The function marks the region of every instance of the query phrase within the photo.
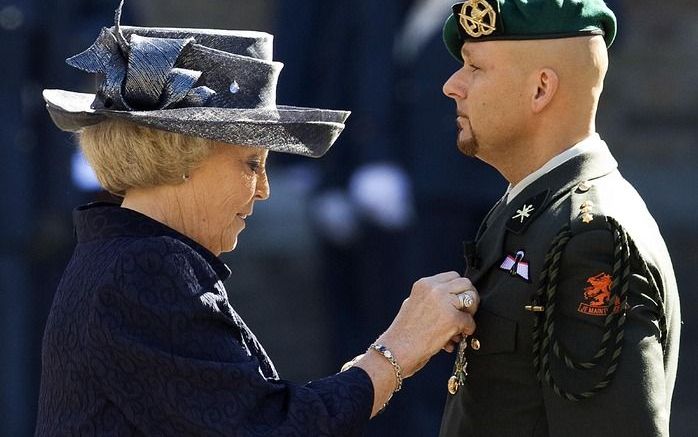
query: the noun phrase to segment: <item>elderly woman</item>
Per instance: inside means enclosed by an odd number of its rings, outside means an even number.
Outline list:
[[[99,75],[100,81],[96,95],[50,90],[43,92],[52,118],[61,129],[79,132],[80,145],[104,189],[124,197],[121,205],[93,204],[77,208],[74,217],[78,244],[56,292],[43,343],[43,365],[36,435],[348,436],[361,434],[369,418],[380,412],[405,378],[417,372],[441,348],[451,351],[461,335],[473,333],[478,296],[471,283],[452,271],[417,281],[390,327],[364,353],[345,365],[341,373],[300,386],[280,379],[264,349],[233,308],[222,283],[231,273],[217,255],[233,250],[256,201],[268,199],[270,190],[265,165],[269,150],[313,156],[322,156],[339,134],[348,113],[275,105],[275,87],[280,64],[271,61],[271,35],[261,33],[183,29],[126,28],[119,25],[120,5],[114,28],[104,29],[92,48],[68,60],[68,64]]]

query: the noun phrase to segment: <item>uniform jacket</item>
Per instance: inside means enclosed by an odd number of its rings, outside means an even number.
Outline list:
[[[479,349],[466,348],[468,377],[458,393],[448,396],[441,429],[441,437],[470,436],[668,436],[669,413],[677,366],[680,320],[678,293],[670,258],[657,226],[639,195],[617,170],[617,164],[604,143],[600,142],[597,148],[571,159],[533,182],[508,204],[500,202],[484,221],[478,234],[475,253],[467,273],[481,294],[481,305],[475,317],[477,326],[474,336],[479,342]],[[573,401],[558,396],[548,384],[538,382],[533,366],[532,331],[535,313],[525,310],[537,290],[544,259],[554,237],[564,226],[569,225],[573,234],[562,254],[554,318],[557,338],[576,360],[589,360],[600,347],[606,313],[619,310],[614,302],[604,301],[603,294],[612,270],[614,244],[611,231],[603,226],[608,216],[622,224],[639,249],[631,256],[627,316],[621,354],[615,375],[610,384],[591,398]],[[552,357],[551,372],[563,389],[583,393],[603,377],[608,365],[594,371],[582,371],[565,368],[559,359]],[[662,307],[649,289],[650,283],[640,264],[645,261],[664,299],[663,311],[666,316],[667,338],[664,350],[660,341],[659,316]],[[520,261],[512,271],[518,252]]]
[[[262,347],[230,304],[223,282],[231,272],[218,258],[192,240],[139,213],[113,205],[95,204],[75,210],[75,221],[78,244],[58,288],[45,331],[42,360],[42,375],[36,436],[112,436],[359,436],[371,414],[373,390],[369,375],[357,368],[302,386],[279,380],[276,371]]]

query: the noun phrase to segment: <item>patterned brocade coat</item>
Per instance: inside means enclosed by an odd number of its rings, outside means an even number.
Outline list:
[[[374,390],[368,374],[357,368],[300,386],[281,380],[264,350],[232,307],[222,282],[231,274],[225,264],[202,246],[173,230],[137,212],[107,204],[93,204],[77,209],[74,215],[78,245],[58,287],[45,332],[42,356],[42,373],[36,436],[360,436],[370,417]]]
[[[475,244],[468,275],[480,292],[481,304],[475,317],[477,328],[466,349],[468,375],[457,393],[448,397],[442,422],[440,437],[498,436],[631,437],[669,436],[669,414],[677,368],[680,322],[679,298],[671,261],[658,227],[637,192],[619,173],[616,162],[604,142],[599,139],[596,147],[570,159],[532,182],[508,204],[500,202],[483,222]],[[533,320],[546,317],[544,311],[532,311],[533,300],[537,295],[551,242],[564,227],[569,230],[569,239],[560,254],[555,302],[538,302],[546,309],[551,308],[555,339],[575,362],[592,362],[604,339],[606,315],[624,310],[626,316],[622,337],[613,331],[607,353],[596,368],[589,370],[571,369],[551,351],[548,356],[550,372],[558,388],[574,394],[586,393],[602,380],[613,365],[611,355],[620,352],[610,384],[588,398],[571,400],[557,394],[551,383],[539,382],[534,361]],[[614,268],[614,234],[607,225],[614,220],[626,231],[635,246],[629,249],[627,303],[625,310],[611,294]],[[614,340],[622,338],[620,350]]]

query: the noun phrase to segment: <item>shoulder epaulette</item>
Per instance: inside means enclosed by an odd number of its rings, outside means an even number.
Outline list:
[[[600,203],[593,181],[585,180],[579,183],[571,190],[570,201],[571,205],[570,216],[570,231],[574,235],[594,229],[608,229],[607,217],[601,211],[599,207]]]

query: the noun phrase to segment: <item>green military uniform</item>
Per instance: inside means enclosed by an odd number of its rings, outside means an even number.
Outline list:
[[[680,323],[679,299],[671,261],[660,232],[640,196],[617,170],[617,165],[604,142],[594,138],[596,145],[573,150],[573,157],[538,177],[509,202],[501,201],[484,220],[473,245],[467,246],[468,276],[480,292],[481,304],[475,316],[476,332],[462,343],[452,379],[441,428],[441,437],[501,436],[663,436],[669,434],[669,415],[677,365]],[[616,34],[616,18],[602,0],[470,0],[455,6],[444,27],[444,43],[453,56],[461,61],[460,48],[467,41],[564,38],[585,35],[602,35],[609,47]]]
[[[481,294],[481,305],[475,317],[477,328],[466,351],[468,376],[455,395],[448,395],[440,436],[649,436],[668,435],[669,412],[677,365],[680,322],[678,294],[670,258],[656,224],[638,194],[616,169],[617,164],[603,142],[593,151],[573,158],[533,182],[508,204],[500,202],[483,222],[467,273]],[[554,332],[562,347],[576,360],[588,360],[596,354],[602,342],[607,314],[626,314],[620,353],[610,383],[587,397],[572,394],[584,394],[605,378],[617,347],[614,333],[608,351],[598,367],[591,369],[570,369],[552,351],[548,355],[553,384],[539,381],[536,372],[533,338],[534,322],[545,315],[531,306],[553,305]],[[626,306],[610,293],[608,277],[614,272],[614,233],[609,228],[609,221],[620,225],[630,238],[626,250],[629,256]],[[567,243],[559,254],[555,301],[546,301],[538,293],[546,256],[556,235],[567,228]]]
[[[441,437],[486,436],[668,436],[670,407],[677,367],[680,321],[679,299],[671,261],[660,232],[640,196],[621,175],[605,143],[597,139],[594,147],[576,149],[577,155],[538,177],[509,202],[502,201],[486,216],[473,245],[467,246],[468,276],[480,292],[481,304],[475,316],[476,332],[462,344],[452,378],[440,432]],[[444,27],[444,40],[450,53],[461,62],[460,47],[467,41],[564,38],[586,35],[602,35],[609,47],[616,34],[616,18],[602,0],[471,0],[455,5]]]

